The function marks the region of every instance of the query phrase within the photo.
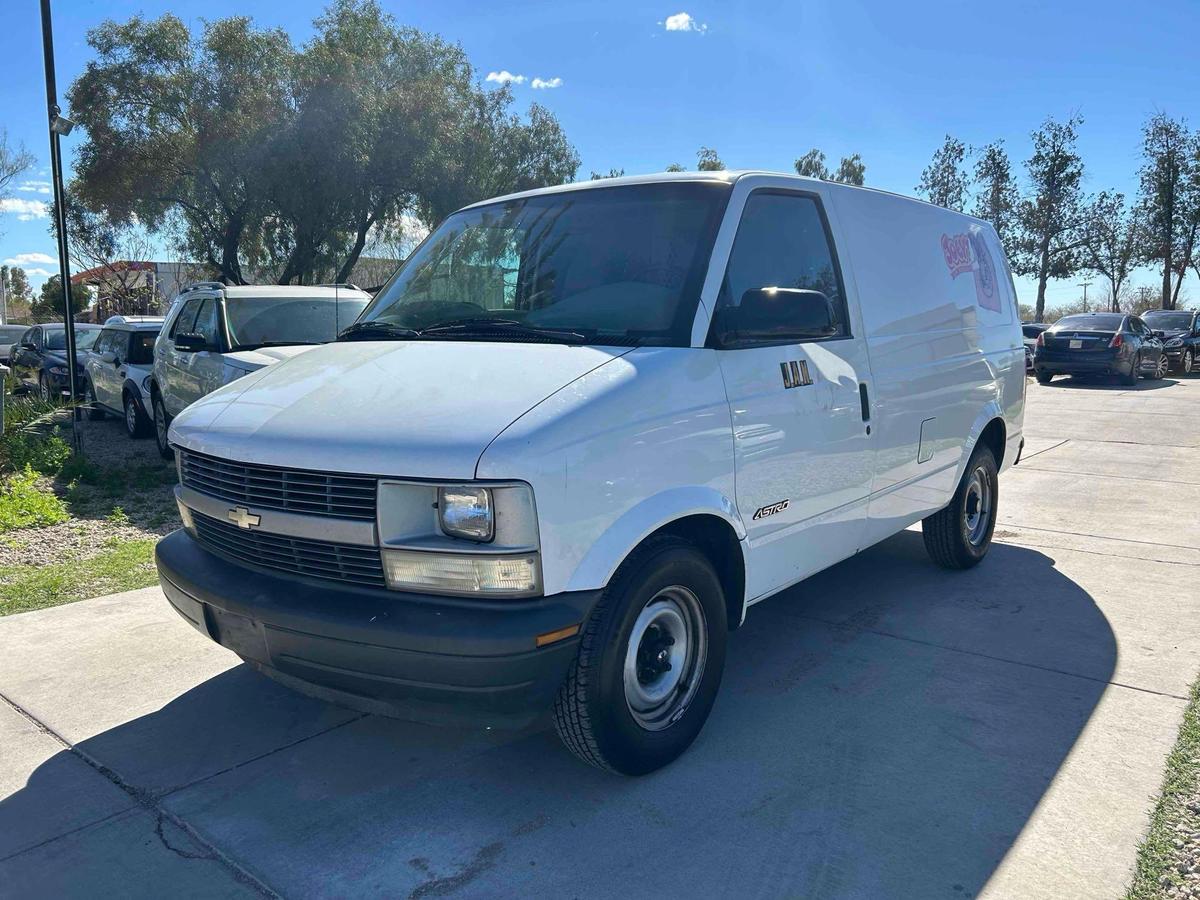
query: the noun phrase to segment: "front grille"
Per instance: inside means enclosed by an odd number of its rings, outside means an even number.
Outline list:
[[[376,513],[376,478],[366,476],[294,470],[264,465],[235,462],[181,450],[181,484],[205,494],[250,505],[306,514],[374,521]]]
[[[300,539],[278,534],[256,532],[194,512],[192,514],[199,542],[210,549],[253,565],[307,576],[373,586],[385,586],[379,549],[373,548]]]

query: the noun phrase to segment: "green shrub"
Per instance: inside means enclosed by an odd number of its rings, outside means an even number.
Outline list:
[[[38,473],[26,466],[22,472],[7,477],[0,485],[0,533],[22,527],[53,525],[67,520],[68,513],[64,504],[55,494],[38,486]]]
[[[54,475],[59,473],[71,457],[71,448],[56,432],[42,433],[27,430],[19,431],[5,437],[3,447],[5,467],[14,472],[20,472],[28,468],[45,475]]]

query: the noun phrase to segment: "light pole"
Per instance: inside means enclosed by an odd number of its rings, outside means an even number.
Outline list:
[[[40,0],[41,14],[52,178],[55,207],[55,226],[58,248],[60,275],[63,294],[64,324],[66,345],[68,388],[72,405],[72,441],[75,452],[81,452],[81,440],[78,427],[82,411],[76,404],[76,349],[68,254],[60,142],[60,136],[71,133],[74,123],[60,114],[57,98],[50,0]]]

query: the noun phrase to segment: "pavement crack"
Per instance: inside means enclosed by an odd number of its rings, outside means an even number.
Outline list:
[[[184,819],[165,808],[154,794],[127,781],[118,773],[72,743],[6,695],[0,692],[0,700],[41,732],[61,745],[64,750],[73,755],[125,793],[140,807],[156,817],[156,831],[166,847],[174,852],[180,852],[167,841],[162,831],[164,819],[182,832],[197,846],[207,851],[207,856],[190,856],[186,857],[213,861],[225,868],[236,881],[250,888],[263,897],[280,900],[281,896],[232,857],[204,837]]]
[[[179,856],[185,859],[200,859],[211,860],[216,858],[211,852],[207,853],[195,853],[180,847],[175,846],[167,837],[164,828],[165,816],[160,813],[157,819],[155,831],[161,843],[166,849]]]
[[[1022,455],[1020,459],[1020,463],[1024,463],[1028,460],[1047,452],[1058,448],[1070,443],[1070,439],[1063,439],[1057,443],[1027,455]]]
[[[410,900],[417,900],[424,897],[445,896],[466,886],[492,867],[504,848],[503,842],[497,841],[480,848],[468,862],[454,875],[431,878],[415,887],[409,895]],[[409,862],[415,868],[427,874],[431,874],[428,862],[425,858],[415,858]]]

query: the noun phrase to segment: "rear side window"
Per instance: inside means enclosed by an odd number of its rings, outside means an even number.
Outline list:
[[[757,190],[749,196],[743,211],[716,306],[737,306],[747,291],[770,287],[816,290],[825,294],[832,303],[839,331],[837,337],[850,335],[842,282],[822,212],[815,198],[800,194]]]
[[[130,334],[128,361],[133,364],[151,364],[153,360],[153,349],[158,332],[138,331]]]
[[[177,317],[173,325],[169,336],[173,338],[178,334],[193,333],[194,326],[202,301],[201,299],[195,299],[187,302]]]
[[[198,313],[192,330],[196,333],[203,335],[207,345],[211,349],[220,349],[220,336],[218,320],[218,307],[216,301],[212,299],[205,299]]]

